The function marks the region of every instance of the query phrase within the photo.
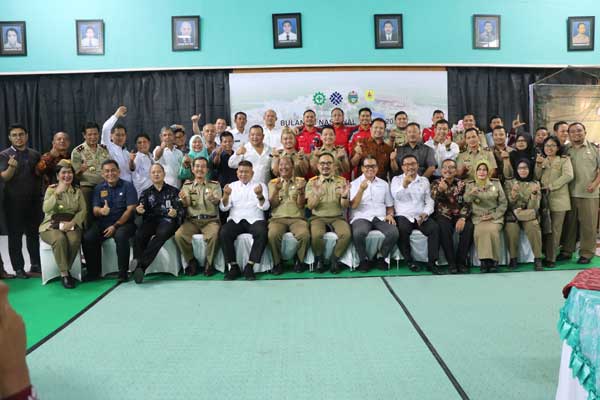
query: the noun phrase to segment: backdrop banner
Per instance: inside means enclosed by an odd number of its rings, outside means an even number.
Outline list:
[[[236,111],[245,111],[248,116],[248,126],[255,124],[263,124],[263,114],[268,109],[275,110],[278,117],[277,126],[302,124],[302,113],[308,109],[313,109],[317,115],[317,125],[329,124],[331,109],[338,107],[345,111],[346,124],[358,125],[358,110],[363,107],[369,107],[373,113],[373,118],[382,117],[389,124],[393,124],[394,114],[401,110],[407,112],[410,121],[419,122],[423,128],[431,125],[432,112],[437,108],[447,113],[447,71],[317,71],[307,72],[230,73],[230,95],[232,118]]]

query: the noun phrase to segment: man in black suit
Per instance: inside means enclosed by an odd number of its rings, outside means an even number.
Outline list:
[[[380,30],[379,38],[380,42],[398,42],[398,31],[394,29],[393,25],[391,21],[387,20],[388,21],[385,21],[383,26],[383,30]]]

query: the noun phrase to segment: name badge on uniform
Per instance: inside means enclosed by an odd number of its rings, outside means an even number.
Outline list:
[[[101,190],[100,193],[100,197],[108,197],[108,191],[106,190]]]

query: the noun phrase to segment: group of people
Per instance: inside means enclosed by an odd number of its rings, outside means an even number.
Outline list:
[[[151,151],[151,137],[142,133],[135,137],[136,151],[127,150],[127,129],[118,121],[127,115],[127,108],[121,105],[101,128],[94,122],[82,126],[83,143],[69,152],[71,141],[67,132],[55,133],[50,151],[42,155],[29,147],[26,127],[16,124],[9,128],[10,147],[0,153],[0,171],[11,261],[17,277],[27,278],[21,247],[25,233],[33,274],[40,272],[39,237],[51,246],[66,289],[76,286],[69,270],[82,249],[89,281],[100,277],[102,243],[112,237],[116,244],[120,280],[125,282],[131,269],[135,283],[142,283],[145,272],[165,242],[173,236],[185,261],[185,273],[214,275],[217,249],[223,249],[226,279],[255,279],[255,270],[267,245],[272,252],[274,275],[284,272],[281,250],[283,235],[290,231],[298,243],[293,270],[300,273],[308,268],[305,259],[309,245],[315,255],[315,271],[338,273],[347,266],[339,260],[352,242],[360,259],[358,270],[365,273],[373,268],[388,269],[387,259],[396,244],[412,272],[420,269],[412,254],[409,235],[417,229],[427,237],[428,255],[427,269],[436,274],[442,273],[438,263],[440,247],[446,257],[449,273],[469,273],[468,257],[473,242],[484,273],[497,271],[501,257],[500,234],[504,234],[510,256],[509,269],[517,268],[521,228],[525,232],[534,253],[536,270],[554,266],[556,260],[570,259],[580,238],[579,264],[588,264],[595,253],[600,179],[600,155],[595,145],[586,140],[586,128],[580,123],[557,122],[552,133],[541,127],[532,135],[524,131],[518,116],[508,132],[499,116],[490,119],[488,133],[477,126],[474,114],[464,115],[460,129],[451,129],[441,110],[434,111],[431,126],[423,130],[402,111],[395,115],[392,128],[381,118],[372,119],[369,108],[359,110],[359,125],[347,126],[342,108],[331,111],[331,124],[317,127],[315,111],[304,111],[302,126],[278,128],[275,110],[264,112],[264,124],[247,127],[246,113],[235,113],[233,129],[222,119],[200,126],[200,115],[191,116],[193,134],[188,142],[182,124],[161,128],[159,145]],[[247,265],[237,265],[234,244],[237,235],[251,233],[253,241]],[[202,233],[206,246],[206,262],[201,269],[192,250],[192,235]],[[384,239],[375,255],[368,257],[366,235],[374,229],[383,233]],[[325,259],[324,234],[330,230],[338,236],[330,259]],[[1,267],[0,278],[10,277]],[[129,257],[133,241],[133,262]]]

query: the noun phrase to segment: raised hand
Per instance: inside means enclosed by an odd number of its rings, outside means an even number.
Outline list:
[[[201,117],[201,114],[199,113],[200,114],[192,115],[191,119],[192,123],[198,123]]]
[[[390,155],[390,160],[396,160],[397,158],[397,149],[395,146],[391,154]]]
[[[79,172],[82,173],[86,172],[89,168],[89,166],[87,164],[86,160],[83,160],[81,165],[80,168]]]
[[[183,190],[181,190],[178,195],[181,200],[186,200],[188,196],[187,197],[187,193]]]
[[[192,161],[191,157],[187,154],[186,154],[183,159],[183,163],[186,168],[190,168],[191,166]]]
[[[104,205],[100,210],[100,214],[103,216],[107,216],[110,212],[110,206],[109,208],[107,200],[104,201]]]
[[[448,188],[448,184],[446,183],[445,179],[440,179],[438,186],[438,190],[441,192],[446,192]]]
[[[171,218],[173,218],[177,216],[177,211],[173,208],[169,208],[167,215]]]
[[[351,185],[350,187],[350,183],[346,183],[346,184],[342,189],[342,194],[341,192],[342,197],[348,197],[350,191]]]
[[[543,164],[545,159],[542,155],[538,154],[536,157],[536,164]]]
[[[407,174],[404,175],[403,184],[404,188],[407,188],[415,179],[415,177]]]
[[[242,146],[236,151],[236,155],[244,155],[246,152],[247,151],[245,146]]]
[[[116,110],[115,115],[117,118],[121,118],[126,116],[128,109],[127,111],[127,107],[123,106],[121,106]]]
[[[139,204],[136,208],[136,212],[141,215],[143,215],[145,213],[145,209],[143,204]]]
[[[232,191],[232,190],[229,184],[226,184],[223,189],[223,191],[224,195],[229,196],[231,195]]]
[[[134,152],[130,152],[129,155],[129,160],[131,161],[135,161],[136,157],[136,153]]]
[[[282,178],[278,178],[276,183],[275,184],[275,188],[278,192],[279,191],[283,188],[283,180]]]
[[[259,184],[254,187],[254,191],[258,198],[263,196],[263,190],[262,185]]]
[[[518,113],[517,112],[516,119],[512,121],[512,128],[515,129],[516,129],[526,124],[520,120],[520,114]]]
[[[366,179],[364,179],[361,183],[359,187],[360,190],[363,191],[364,191],[369,187],[370,181]]]
[[[506,150],[502,150],[500,153],[501,158],[504,160],[508,159],[509,158],[509,154]]]
[[[297,181],[296,179],[296,184],[297,190],[304,190],[304,189],[306,185],[306,181],[303,179],[298,179]]]
[[[18,162],[15,157],[15,155],[11,155],[9,158],[8,162],[8,166],[10,167],[17,168],[18,164]]]

